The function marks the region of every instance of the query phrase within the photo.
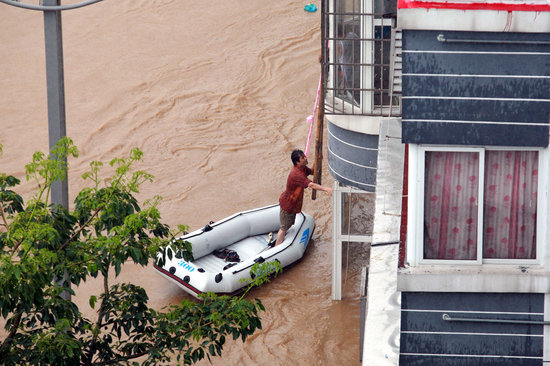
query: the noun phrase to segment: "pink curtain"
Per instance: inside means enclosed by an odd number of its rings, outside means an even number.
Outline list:
[[[538,171],[538,151],[486,151],[485,166],[484,213],[483,254],[484,258],[536,259],[536,230]]]
[[[461,260],[475,260],[477,256],[478,209],[479,163],[479,152],[451,152],[430,151],[425,154],[424,247],[424,259]],[[536,259],[536,230],[538,167],[538,151],[493,151],[487,150],[485,154],[485,178],[483,203],[483,257],[505,259]]]
[[[424,224],[424,259],[475,260],[477,255],[477,219],[479,171],[479,152],[447,152],[434,151],[425,153],[425,191]]]

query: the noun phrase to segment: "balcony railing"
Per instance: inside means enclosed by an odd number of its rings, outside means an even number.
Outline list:
[[[322,4],[322,61],[324,73],[323,77],[325,96],[324,105],[326,114],[341,115],[356,115],[395,116],[400,115],[400,37],[395,27],[396,11],[396,1],[370,0],[324,0]]]

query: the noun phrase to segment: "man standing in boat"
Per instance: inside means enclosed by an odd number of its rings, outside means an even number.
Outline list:
[[[313,189],[323,191],[328,193],[332,193],[332,188],[319,185],[311,181],[307,176],[313,174],[313,170],[307,166],[308,161],[303,151],[297,149],[291,152],[291,158],[293,167],[287,179],[286,190],[281,194],[279,199],[280,209],[280,228],[278,232],[275,245],[279,245],[284,240],[286,233],[295,222],[296,214],[301,212],[303,201],[304,188],[310,187]]]

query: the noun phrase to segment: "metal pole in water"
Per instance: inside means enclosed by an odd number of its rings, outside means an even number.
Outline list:
[[[47,93],[48,114],[49,144],[51,150],[60,139],[66,135],[65,95],[64,88],[64,79],[63,58],[62,35],[61,11],[57,10],[44,10],[45,57],[46,65]],[[67,177],[63,180],[53,182],[51,190],[51,198],[53,204],[57,203],[68,209],[68,186]],[[60,0],[43,0],[43,6],[60,6]]]
[[[43,11],[44,17],[45,53],[46,69],[47,91],[49,146],[50,150],[54,147],[61,138],[66,136],[66,125],[65,102],[64,79],[63,56],[61,12],[63,10],[75,9],[96,3],[103,0],[86,0],[79,3],[61,6],[60,0],[42,0],[41,5],[34,5],[22,3],[18,0],[0,0],[1,3],[29,10]],[[55,204],[59,204],[68,210],[68,184],[67,173],[65,173],[65,179],[52,182],[51,191],[51,202]],[[70,294],[64,291],[61,296],[70,301]]]
[[[47,93],[48,117],[49,143],[50,151],[62,137],[66,136],[66,123],[65,104],[64,81],[62,36],[61,11],[57,10],[44,10],[45,57],[46,65]],[[52,204],[59,204],[68,210],[68,183],[67,174],[65,171],[65,179],[54,181],[51,187],[51,200]],[[60,6],[60,0],[43,0],[43,6]],[[64,291],[61,295],[65,300],[70,300],[71,296],[68,292]]]

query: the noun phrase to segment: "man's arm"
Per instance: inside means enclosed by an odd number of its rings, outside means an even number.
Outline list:
[[[313,189],[323,191],[328,193],[332,193],[332,189],[333,188],[329,187],[322,186],[316,183],[312,182],[308,184],[308,188],[309,187]]]

